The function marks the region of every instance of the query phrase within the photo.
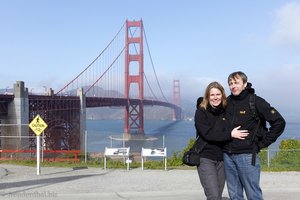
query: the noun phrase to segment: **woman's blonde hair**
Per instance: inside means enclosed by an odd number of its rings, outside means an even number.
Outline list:
[[[221,103],[224,109],[226,107],[227,103],[225,91],[222,85],[219,83],[215,81],[213,82],[211,82],[206,88],[204,96],[202,102],[200,103],[200,107],[205,108],[203,109],[207,109],[208,104],[209,102],[210,90],[213,88],[215,88],[221,91],[222,96]]]

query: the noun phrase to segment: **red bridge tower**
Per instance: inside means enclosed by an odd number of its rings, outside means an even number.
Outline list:
[[[180,107],[180,80],[173,80],[173,103],[179,107]],[[180,120],[181,118],[181,109],[175,109],[173,115],[173,120]]]
[[[144,92],[144,84],[143,79],[144,69],[143,46],[143,25],[142,20],[138,21],[128,21],[127,19],[126,24],[125,52],[125,96],[128,100],[128,104],[125,109],[125,117],[124,119],[125,123],[124,132],[128,134],[133,133],[144,134],[144,112],[143,108]],[[133,89],[134,84],[137,84],[138,88],[138,100],[143,100],[138,103],[129,103],[130,93],[130,89]],[[135,72],[132,68],[136,69],[136,64],[138,68],[138,72]]]

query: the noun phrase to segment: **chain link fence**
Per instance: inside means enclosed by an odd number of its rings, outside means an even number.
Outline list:
[[[263,149],[259,154],[259,155],[261,162],[262,169],[266,169],[283,170],[291,170],[300,171],[300,149]]]

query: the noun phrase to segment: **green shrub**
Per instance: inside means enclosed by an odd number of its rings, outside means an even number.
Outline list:
[[[191,149],[196,139],[195,138],[191,138],[188,143],[186,147],[180,152],[178,151],[179,152],[174,152],[171,158],[168,159],[168,165],[176,167],[183,166],[184,166],[183,161],[182,163],[182,158],[185,152],[186,152],[190,149]]]
[[[268,161],[267,158],[268,160],[268,152],[265,150],[261,150],[258,155],[260,159],[260,161],[262,166],[267,165]]]
[[[279,150],[274,153],[274,152],[270,150],[265,150],[260,152],[259,154],[261,161],[261,165],[263,170],[274,171],[299,171],[300,169],[300,140],[289,139],[287,140],[282,140],[279,146]],[[268,159],[267,161],[268,155],[268,151],[269,151],[271,156],[270,157],[269,166],[267,165]]]
[[[276,165],[276,166],[280,165],[286,168],[289,167],[299,166],[300,164],[300,142],[299,140],[289,139],[287,140],[285,140],[281,141],[279,148],[280,151],[277,152],[271,161],[272,165]]]

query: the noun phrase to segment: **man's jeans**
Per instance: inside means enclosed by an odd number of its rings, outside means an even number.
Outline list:
[[[224,157],[225,173],[227,182],[227,186],[229,194],[231,200],[244,200],[243,193],[243,189],[244,189],[248,200],[263,200],[262,193],[261,189],[259,185],[260,177],[260,159],[256,154],[256,163],[254,167],[251,163],[252,159],[252,154],[230,154],[224,153]]]

